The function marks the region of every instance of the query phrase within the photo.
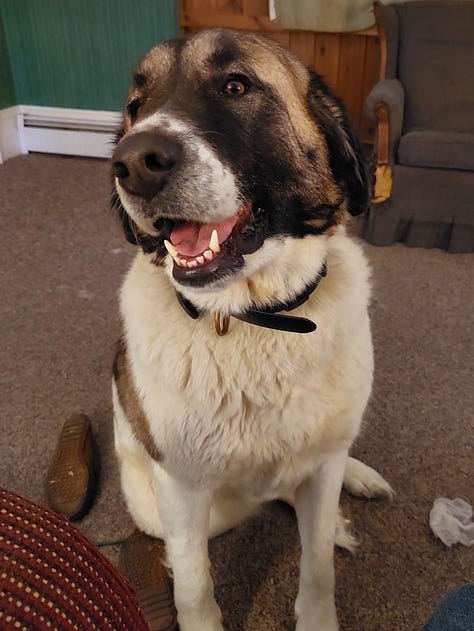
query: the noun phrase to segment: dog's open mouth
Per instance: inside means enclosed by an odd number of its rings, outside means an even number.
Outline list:
[[[256,251],[263,244],[266,234],[267,215],[259,204],[245,203],[237,214],[220,222],[208,223],[173,221],[168,221],[167,231],[170,237],[164,240],[164,244],[173,261],[173,277],[179,282],[186,285],[201,286],[235,272],[244,265],[243,255]]]

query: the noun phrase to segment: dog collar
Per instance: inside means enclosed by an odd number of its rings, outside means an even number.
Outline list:
[[[280,311],[292,311],[307,301],[312,293],[316,290],[322,278],[327,275],[327,264],[324,263],[316,278],[306,286],[304,290],[291,301],[274,304],[266,308],[249,309],[242,313],[226,315],[219,313],[214,313],[214,321],[217,334],[221,336],[227,333],[231,316],[247,323],[266,328],[297,333],[307,333],[315,331],[317,326],[313,321],[306,318],[281,314]],[[200,312],[194,304],[177,291],[177,298],[184,311],[193,319],[199,318]]]

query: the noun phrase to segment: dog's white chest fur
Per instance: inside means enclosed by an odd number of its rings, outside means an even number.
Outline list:
[[[357,433],[360,419],[371,386],[372,352],[367,314],[368,270],[359,247],[342,234],[330,239],[333,243],[327,255],[329,273],[307,303],[297,310],[298,314],[314,319],[319,326],[316,332],[302,335],[265,329],[232,319],[228,335],[217,337],[212,317],[205,313],[195,322],[181,308],[165,271],[151,264],[149,256],[138,255],[125,281],[122,291],[122,310],[132,370],[156,446],[163,455],[163,468],[192,482],[213,486],[242,484],[264,499],[274,496],[293,486],[313,469],[316,456],[332,450],[340,444],[349,444]]]

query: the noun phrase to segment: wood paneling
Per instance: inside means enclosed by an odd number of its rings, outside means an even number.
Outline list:
[[[189,33],[208,27],[221,27],[257,31],[277,41],[288,48],[295,54],[310,68],[321,74],[335,93],[343,99],[353,123],[365,143],[373,142],[374,130],[363,111],[365,99],[378,78],[379,62],[379,47],[375,27],[356,33],[324,33],[309,31],[283,30],[268,18],[268,0],[181,0],[180,23],[185,32]]]
[[[333,90],[337,91],[338,85],[338,79],[340,59],[341,41],[341,35],[332,33],[314,33],[313,36],[315,40],[315,55],[313,68],[324,77],[328,84]]]
[[[268,5],[268,0],[243,0],[243,13],[250,16],[258,16],[267,15]]]
[[[308,67],[312,67],[314,65],[315,57],[315,38],[313,34],[308,32],[292,31],[289,38],[289,49],[304,62]]]
[[[340,49],[338,75],[336,91],[345,104],[349,113],[355,125],[359,126],[360,112],[360,107],[362,104],[362,86],[363,82],[366,39],[360,36],[352,35],[345,35],[340,37]]]
[[[363,139],[374,139],[376,126],[371,122],[364,113],[364,104],[367,97],[372,88],[378,80],[379,76],[380,54],[380,49],[379,40],[374,37],[366,39],[366,47],[364,65],[363,63],[364,73],[362,87],[360,111],[359,124],[359,130],[360,134]]]
[[[262,34],[271,39],[288,48],[289,48],[290,44],[290,31],[269,31],[267,32],[263,31]]]
[[[211,4],[213,10],[220,13],[241,14],[243,13],[243,0],[210,0]]]

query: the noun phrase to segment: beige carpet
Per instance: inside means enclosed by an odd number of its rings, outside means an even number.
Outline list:
[[[473,256],[394,246],[387,248],[366,247],[374,271],[373,326],[377,374],[363,432],[353,453],[375,467],[393,484],[398,496],[393,503],[369,502],[343,497],[343,504],[362,543],[355,557],[337,552],[337,599],[342,631],[411,631],[420,629],[436,602],[449,589],[474,578],[474,548],[447,548],[429,532],[428,515],[435,497],[460,497],[474,504],[473,480],[474,408],[474,337]],[[122,539],[134,529],[119,492],[118,475],[113,456],[110,393],[110,372],[115,340],[118,334],[117,290],[133,254],[108,206],[108,166],[104,161],[32,155],[12,159],[0,168],[0,206],[2,242],[0,252],[0,395],[1,403],[0,484],[36,501],[44,501],[44,476],[61,424],[70,414],[84,410],[93,420],[103,460],[103,474],[97,503],[79,526],[96,543]],[[232,532],[210,543],[216,588],[228,631],[281,631],[294,629],[293,606],[297,588],[299,547],[294,515],[284,504],[273,504]],[[116,558],[118,546],[106,548],[108,556]]]

